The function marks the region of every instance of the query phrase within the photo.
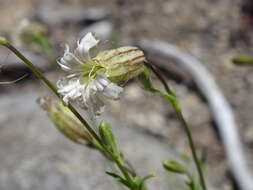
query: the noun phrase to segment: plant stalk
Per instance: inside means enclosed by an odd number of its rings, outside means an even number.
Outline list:
[[[57,90],[53,84],[42,74],[36,66],[35,66],[26,58],[13,46],[9,43],[7,42],[3,45],[6,47],[10,50],[18,57],[34,72],[36,76],[44,82],[54,93],[58,98],[62,101],[61,95],[57,92]],[[71,104],[67,105],[67,106],[80,121],[87,129],[96,140],[97,142],[98,140],[99,144],[103,144],[102,143],[99,137],[96,133],[92,128],[83,118]],[[63,101],[64,105],[66,104]]]
[[[112,159],[115,163],[121,172],[130,183],[133,184],[133,182],[128,172],[128,169],[117,159],[113,158],[113,157],[102,142],[100,138],[92,128],[86,121],[71,104],[68,104],[67,106],[72,112],[80,121],[86,128],[88,131],[101,146],[112,158]],[[5,43],[1,43],[0,45],[2,45],[6,47],[10,50],[19,58],[34,72],[36,76],[46,84],[54,93],[58,98],[62,101],[61,95],[57,92],[57,90],[53,84],[43,75],[39,69],[35,66],[25,57],[13,46],[8,42],[6,41]]]
[[[154,66],[146,62],[146,65],[150,68],[160,81],[163,85],[169,97],[160,92],[157,92],[158,96],[159,95],[171,103],[172,106],[176,114],[176,115],[180,122],[185,132],[188,139],[189,144],[193,157],[193,159],[197,169],[201,185],[203,189],[203,190],[207,190],[203,172],[201,166],[200,162],[197,156],[196,149],[190,129],[182,113],[181,107],[178,99],[176,95],[172,89],[168,86],[165,80],[158,70],[153,67]]]

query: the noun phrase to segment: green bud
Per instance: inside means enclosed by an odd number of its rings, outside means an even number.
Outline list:
[[[73,141],[79,144],[87,144],[92,143],[93,139],[89,132],[87,131],[83,125],[69,109],[68,107],[64,106],[62,102],[58,101],[57,101],[53,103],[49,97],[43,97],[38,100],[38,102],[45,111],[47,112],[49,117],[52,121],[57,129],[64,135]]]
[[[141,73],[143,71],[144,67],[145,57],[143,51],[142,51],[136,47],[128,46],[124,46],[126,47],[122,47],[115,49],[100,52],[97,56],[92,59],[97,62],[102,68],[105,68],[105,71],[111,81],[117,83],[126,81],[135,77]]]
[[[7,42],[7,40],[3,37],[0,36],[0,45],[5,45]]]
[[[99,132],[102,140],[104,144],[112,154],[116,157],[120,157],[120,153],[117,146],[115,138],[111,130],[110,124],[104,121],[103,120],[100,124],[99,128]]]
[[[241,55],[242,56],[237,56],[232,59],[232,61],[234,64],[243,66],[244,65],[253,65],[253,57],[249,56]]]
[[[180,163],[176,161],[170,159],[166,159],[163,163],[163,167],[167,170],[171,172],[180,173],[178,174],[183,174],[187,173],[187,169]]]

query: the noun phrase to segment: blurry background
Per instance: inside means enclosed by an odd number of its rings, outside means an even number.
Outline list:
[[[253,9],[251,1],[241,0],[190,0],[186,1],[178,0],[105,0],[0,0],[0,35],[6,37],[23,52],[55,82],[62,74],[54,59],[63,54],[64,44],[69,43],[73,48],[77,40],[87,32],[92,31],[105,40],[104,46],[117,47],[123,45],[134,45],[139,37],[157,38],[178,46],[198,58],[213,75],[232,107],[235,114],[241,138],[246,149],[248,159],[252,161],[253,137],[253,119],[252,115],[253,105],[253,67],[240,67],[233,64],[230,59],[235,55],[244,54],[253,55],[252,49]],[[44,85],[14,56],[4,48],[0,48],[0,81],[7,81],[16,79],[26,73],[31,73],[25,79],[13,85],[0,85],[0,189],[7,190],[75,190],[94,189],[98,190],[113,189],[121,189],[112,179],[103,173],[111,168],[100,154],[87,148],[74,144],[63,136],[56,130],[36,103],[37,98],[50,93]],[[184,134],[170,106],[164,101],[145,92],[141,89],[137,80],[132,80],[126,86],[121,101],[108,103],[107,109],[104,117],[114,123],[114,130],[123,151],[141,175],[155,171],[159,176],[149,181],[150,189],[176,189],[174,185],[180,182],[164,172],[160,162],[167,157],[173,157],[181,153],[190,155],[190,151]],[[211,189],[227,190],[234,189],[228,171],[224,151],[215,131],[212,118],[207,104],[203,101],[190,76],[179,68],[157,58],[151,57],[158,60],[154,64],[163,62],[161,67],[167,77],[168,81],[175,90],[180,98],[187,121],[190,123],[197,145],[205,160],[205,172]],[[27,30],[33,35],[32,39],[26,35]]]

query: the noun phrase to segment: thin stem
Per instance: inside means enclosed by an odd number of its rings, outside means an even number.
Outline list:
[[[54,93],[62,102],[61,96],[57,91],[57,90],[54,86],[39,70],[36,66],[35,66],[26,58],[13,46],[9,43],[8,42],[3,45],[5,46],[9,49],[18,57],[34,72],[38,78],[42,80]],[[80,121],[87,129],[96,140],[103,146],[103,144],[99,137],[89,124],[83,118],[71,104],[67,105],[67,106]]]
[[[161,96],[171,103],[173,108],[175,111],[177,117],[182,125],[188,139],[188,140],[193,157],[194,162],[196,166],[198,172],[201,185],[203,189],[203,190],[207,190],[207,189],[203,173],[200,162],[197,156],[196,149],[191,132],[189,127],[182,113],[181,107],[177,97],[173,90],[168,86],[165,80],[158,70],[154,68],[151,64],[147,63],[146,64],[153,72],[161,82],[162,83],[169,97],[166,97],[167,95],[165,95],[159,91],[156,93]],[[175,98],[171,98],[171,96],[173,97]]]
[[[117,159],[113,158],[112,154],[108,151],[106,147],[102,142],[100,138],[92,128],[85,120],[77,111],[71,104],[67,105],[67,106],[72,112],[80,121],[86,128],[89,132],[104,150],[110,155],[111,155],[113,161],[114,161],[121,172],[125,177],[127,181],[129,181],[132,185],[133,183],[133,182],[128,172],[127,168]],[[35,73],[37,77],[43,81],[54,93],[62,102],[61,96],[57,91],[57,90],[53,84],[42,74],[36,66],[35,66],[26,58],[13,46],[9,43],[7,42],[3,44],[1,45],[3,45],[9,49],[18,57]]]
[[[154,68],[154,66],[148,63],[146,63],[146,64],[158,78],[160,80],[168,94],[175,96],[176,96],[176,95],[172,89],[168,86],[166,81],[157,69]]]
[[[131,185],[132,187],[134,183],[133,183],[132,179],[129,174],[127,170],[124,165],[123,165],[119,159],[114,159],[114,161],[119,169],[125,177],[127,181],[131,183]]]
[[[3,83],[3,85],[16,83],[17,82],[23,79],[28,76],[28,74],[24,74],[24,75],[20,77],[17,79],[10,81],[1,81],[0,84],[2,85]]]
[[[182,114],[182,112],[176,112],[177,116],[181,122],[183,127],[184,127],[184,129],[188,138],[189,143],[193,157],[194,161],[196,165],[197,170],[199,175],[200,182],[203,189],[204,190],[206,190],[207,189],[205,181],[203,172],[201,166],[201,164],[197,156],[196,149],[191,132],[189,127]]]
[[[129,160],[125,160],[125,162],[127,166],[126,168],[130,174],[134,177],[137,176],[137,172],[135,170],[133,166]]]
[[[26,58],[13,46],[9,43],[7,42],[4,46],[11,50],[14,54],[18,57],[33,71],[39,79],[40,79],[55,93],[58,98],[60,98],[60,94],[57,91],[53,84],[40,72],[36,66],[35,66]]]

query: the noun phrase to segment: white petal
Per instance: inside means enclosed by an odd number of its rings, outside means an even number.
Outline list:
[[[75,73],[69,75],[68,74],[66,78],[68,79],[72,79],[73,77],[77,77],[81,75],[83,73],[79,72],[75,72]]]
[[[78,80],[79,79],[74,79],[74,78],[70,80],[68,78],[64,77],[60,79],[59,79],[56,84],[58,89],[59,89],[63,88],[71,83],[73,83],[74,80]]]
[[[63,70],[68,71],[78,68],[81,64],[83,64],[74,54],[70,52],[70,49],[68,45],[65,45],[65,49],[63,57],[61,57],[61,58],[57,60],[57,62]]]
[[[57,60],[58,65],[60,66],[62,70],[66,71],[70,71],[72,69],[70,67],[64,64],[59,60]]]
[[[99,40],[96,39],[91,32],[90,32],[86,34],[81,40],[77,42],[77,47],[75,51],[75,52],[79,58],[80,57],[83,60],[89,58],[89,50],[94,47],[99,43]]]
[[[94,80],[92,81],[91,81],[89,85],[90,85],[90,89],[95,92],[98,90],[96,85],[96,81]]]
[[[69,82],[70,83],[64,86],[57,91],[60,93],[67,93],[71,91],[73,89],[75,89],[76,85],[75,83]]]
[[[63,101],[67,106],[69,102],[69,97],[67,95],[63,97]]]
[[[69,81],[62,79],[64,80],[59,80],[57,83],[58,88],[58,92],[63,95],[63,100],[66,104],[67,103],[71,100],[74,100],[82,96],[83,85],[81,85],[78,79],[74,79],[68,80]]]
[[[84,103],[87,104],[88,101],[90,97],[90,89],[88,88],[88,84],[87,87],[84,88],[82,92],[82,95]]]
[[[112,91],[105,91],[103,94],[104,96],[110,99],[114,100],[118,100],[119,98],[119,94]]]
[[[104,88],[102,84],[100,84],[97,80],[96,82],[96,86],[98,90],[99,91],[103,91]]]
[[[66,104],[70,101],[76,101],[83,108],[87,108],[91,112],[93,116],[100,115],[103,111],[105,106],[104,103],[105,99],[111,99],[115,100],[119,99],[121,93],[122,93],[123,89],[124,88],[122,88],[116,84],[109,81],[105,75],[101,75],[99,74],[98,73],[97,78],[93,79],[91,78],[86,82],[81,84],[80,81],[80,73],[75,73],[57,82],[58,92],[63,95],[63,100]]]
[[[108,90],[114,91],[118,93],[119,93],[123,92],[123,88],[113,83],[110,83],[107,87]]]
[[[123,88],[120,87],[113,83],[111,83],[107,86],[106,87],[103,93],[106,97],[112,99],[116,100],[120,98],[121,93],[123,92]]]
[[[91,108],[94,115],[99,115],[104,111],[104,107],[105,107],[104,103],[99,97],[96,93],[95,95],[91,96],[90,100],[90,104],[93,106]]]
[[[111,82],[107,79],[105,78],[103,78],[102,77],[98,79],[98,82],[105,87]]]

